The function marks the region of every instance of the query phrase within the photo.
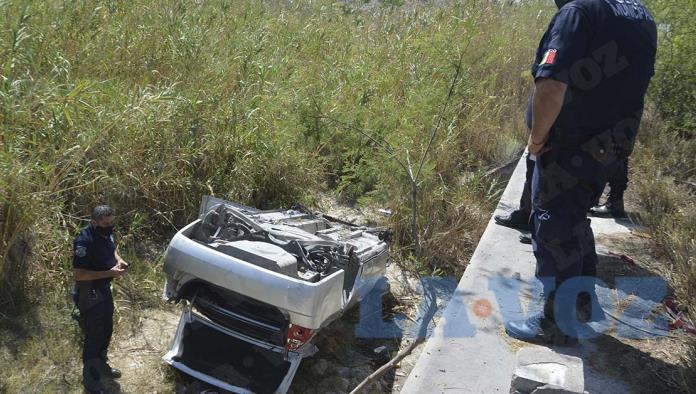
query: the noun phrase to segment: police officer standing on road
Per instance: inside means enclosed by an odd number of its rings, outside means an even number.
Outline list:
[[[75,282],[74,301],[80,311],[81,325],[84,334],[83,353],[83,384],[88,393],[98,393],[104,391],[104,380],[118,378],[122,375],[119,370],[110,367],[108,363],[107,350],[112,336],[114,307],[111,289],[111,280],[125,274],[128,264],[117,253],[113,235],[114,214],[112,208],[102,204],[93,209],[90,224],[82,229],[73,242],[73,274]]]
[[[644,105],[644,97],[654,70],[656,47],[656,27],[652,16],[639,0],[555,0],[559,9],[541,40],[532,71],[536,83],[532,104],[532,128],[528,143],[528,151],[536,157],[532,186],[533,249],[537,262],[536,275],[543,284],[544,309],[523,321],[513,321],[506,324],[507,335],[521,339],[570,344],[576,342],[580,331],[586,328],[585,322],[604,318],[593,289],[597,260],[592,230],[586,214],[602,193],[608,175],[616,172],[631,152],[639,127]]]

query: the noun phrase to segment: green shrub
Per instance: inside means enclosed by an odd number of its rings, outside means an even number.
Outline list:
[[[696,51],[696,31],[694,27],[693,16],[696,11],[696,1],[690,0],[677,2],[669,0],[648,0],[647,2],[659,23],[660,40],[656,74],[652,84],[651,97],[664,123],[665,128],[673,132],[673,136],[689,140],[696,138],[696,112],[692,105],[696,99],[696,59],[694,55]]]
[[[666,259],[668,264],[663,271],[674,289],[677,297],[693,318],[696,314],[696,201],[693,187],[696,174],[696,112],[693,104],[696,99],[696,33],[693,22],[693,15],[696,10],[696,1],[646,0],[658,23],[659,40],[656,73],[652,81],[649,93],[649,102],[633,163],[632,178],[635,182],[641,208],[641,217],[650,229],[657,248]],[[696,342],[688,341],[689,350],[683,355],[685,387],[692,387],[696,379],[693,366],[696,361]]]

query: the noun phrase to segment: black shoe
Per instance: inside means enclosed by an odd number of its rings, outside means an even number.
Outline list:
[[[594,296],[587,292],[582,292],[578,297],[576,304],[577,308],[577,317],[579,321],[584,323],[589,322],[597,322],[605,320],[606,316],[600,304],[599,304],[596,294]]]
[[[590,213],[595,216],[602,217],[606,217],[623,218],[627,216],[624,210],[624,204],[622,199],[618,200],[609,200],[604,204],[596,206],[590,208]]]
[[[561,332],[560,330],[552,320],[545,317],[544,313],[540,312],[522,321],[513,321],[505,323],[505,331],[509,336],[523,341],[539,343],[552,344],[564,346],[571,346],[577,344],[577,338],[569,336]]]
[[[111,377],[113,379],[118,379],[122,377],[122,374],[120,370],[119,369],[108,366],[108,369],[107,376]]]
[[[524,340],[542,340],[546,337],[548,329],[552,323],[545,318],[543,313],[538,313],[531,316],[528,319],[520,321],[513,321],[505,323],[505,330],[508,335],[514,338]],[[546,325],[546,329],[542,327]]]
[[[498,224],[503,226],[521,230],[525,231],[529,231],[529,215],[521,211],[517,210],[507,215],[498,215],[494,216],[494,221]]]
[[[120,370],[116,368],[114,368],[107,364],[104,364],[101,370],[102,371],[101,373],[104,377],[112,379],[118,379],[122,377],[122,374]]]
[[[519,242],[523,244],[532,244],[532,239],[530,235],[526,234],[520,234],[519,237]]]

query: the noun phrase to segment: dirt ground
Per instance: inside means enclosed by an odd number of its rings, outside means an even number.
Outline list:
[[[166,365],[161,362],[161,358],[168,349],[171,340],[174,336],[179,317],[176,307],[164,307],[142,310],[139,314],[139,318],[137,322],[118,326],[129,328],[126,330],[120,329],[116,333],[110,349],[110,355],[111,363],[122,371],[123,377],[110,387],[113,392],[135,393],[139,392],[160,393],[169,393],[176,390],[178,382],[173,378],[174,372]]]
[[[668,336],[651,337],[631,339],[617,333],[622,329],[633,330],[620,315],[614,313],[608,318],[613,324],[606,333],[590,341],[593,346],[593,351],[590,359],[594,368],[626,382],[634,393],[650,393],[667,392],[674,393],[685,392],[683,388],[690,384],[683,380],[684,365],[682,361],[688,349],[687,342],[694,339],[694,335],[681,330],[669,332]],[[668,265],[660,261],[659,253],[654,249],[648,235],[639,228],[635,228],[629,236],[599,237],[597,243],[600,253],[600,261],[598,267],[598,277],[605,281],[609,288],[615,289],[613,282],[615,278],[626,277],[660,277],[665,278],[669,277]],[[661,304],[653,310],[656,316],[664,316],[665,310]],[[668,286],[667,295],[672,296],[672,290]],[[632,301],[636,297],[632,297],[627,300]]]

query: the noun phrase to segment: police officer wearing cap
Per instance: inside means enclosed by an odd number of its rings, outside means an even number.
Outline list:
[[[559,10],[552,20],[539,45],[532,71],[536,83],[532,103],[532,128],[528,143],[529,153],[536,156],[532,185],[533,248],[537,263],[536,274],[543,286],[541,312],[533,314],[525,320],[506,322],[506,331],[510,336],[525,340],[571,344],[576,342],[579,334],[589,327],[586,322],[604,317],[594,292],[597,259],[593,235],[587,213],[600,196],[609,175],[615,173],[631,152],[638,130],[644,106],[644,97],[654,70],[656,47],[656,27],[652,14],[637,0],[556,0]]]
[[[99,393],[103,391],[105,380],[121,377],[121,372],[109,366],[107,352],[113,330],[113,319],[114,307],[111,289],[111,279],[123,276],[126,272],[128,265],[117,253],[113,235],[114,212],[109,206],[101,205],[93,209],[90,224],[82,229],[73,242],[73,274],[75,282],[73,299],[80,312],[81,327],[84,334],[83,353],[83,384],[88,393]]]

